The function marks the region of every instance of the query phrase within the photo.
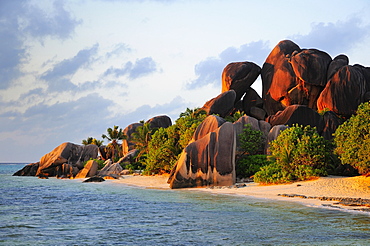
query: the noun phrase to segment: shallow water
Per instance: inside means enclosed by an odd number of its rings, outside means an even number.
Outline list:
[[[351,245],[368,245],[370,241],[370,216],[366,213],[353,213],[320,208],[314,208],[294,203],[225,195],[218,195],[188,190],[156,190],[133,187],[108,181],[101,183],[82,183],[81,180],[38,179],[34,177],[13,177],[12,174],[24,166],[24,164],[10,165],[0,164],[0,245],[7,245]]]

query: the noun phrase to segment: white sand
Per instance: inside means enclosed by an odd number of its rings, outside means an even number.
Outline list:
[[[370,199],[370,177],[359,176],[355,177],[348,177],[330,176],[328,177],[322,177],[316,180],[310,181],[297,182],[292,184],[275,185],[263,186],[256,183],[246,183],[246,187],[236,188],[198,188],[186,189],[219,194],[225,194],[245,196],[250,196],[258,198],[279,200],[297,202],[308,205],[318,206],[325,205],[332,205],[336,203],[332,201],[323,201],[316,199],[311,199],[293,198],[278,196],[278,194],[294,194],[307,196],[324,197],[338,197],[355,198]],[[169,185],[167,183],[168,176],[134,176],[126,175],[122,179],[113,181],[115,182],[123,184],[155,189],[169,189]],[[355,209],[358,207],[351,207],[351,209]],[[343,207],[335,205],[337,208]]]

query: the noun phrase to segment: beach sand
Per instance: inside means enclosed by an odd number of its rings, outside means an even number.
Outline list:
[[[365,207],[351,206],[346,206],[338,205],[336,201],[325,201],[318,199],[305,199],[298,197],[290,197],[280,196],[280,194],[299,195],[309,197],[329,197],[352,198],[370,199],[370,177],[361,176],[351,177],[330,176],[326,177],[322,177],[317,180],[296,182],[291,184],[269,185],[260,185],[257,183],[245,183],[245,186],[233,187],[195,188],[190,188],[185,190],[192,190],[217,194],[221,194],[247,196],[264,199],[269,199],[294,202],[298,202],[302,204],[313,206],[323,206],[336,209],[346,209],[357,210]],[[112,181],[114,182],[152,189],[170,189],[167,183],[168,176],[140,176],[126,175],[121,179]]]

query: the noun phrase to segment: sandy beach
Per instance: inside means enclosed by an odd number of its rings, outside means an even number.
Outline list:
[[[369,209],[369,207],[360,206],[345,206],[341,205],[336,201],[324,201],[316,198],[325,197],[334,197],[360,199],[370,199],[370,177],[359,176],[355,177],[327,176],[329,177],[322,177],[316,180],[298,182],[290,184],[272,185],[261,185],[254,183],[237,184],[238,187],[191,188],[186,190],[193,190],[217,194],[221,194],[245,196],[249,196],[262,199],[269,199],[293,202],[297,202],[303,204],[311,206],[323,206],[335,209],[348,209],[352,210],[365,209],[363,208]],[[167,183],[168,176],[140,176],[126,175],[121,179],[112,181],[128,185],[138,186],[150,189],[170,189]],[[306,199],[298,197],[290,197],[280,196],[283,194],[305,196],[310,199]],[[311,198],[315,196],[315,200]]]

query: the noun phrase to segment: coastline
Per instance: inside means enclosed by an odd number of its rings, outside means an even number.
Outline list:
[[[333,209],[342,209],[348,211],[362,211],[370,213],[370,206],[356,206],[352,204],[343,205],[333,198],[348,198],[353,200],[360,199],[370,199],[370,178],[363,176],[350,177],[334,176],[327,177],[321,177],[315,180],[297,182],[290,184],[268,185],[260,185],[257,183],[248,183],[238,184],[232,187],[220,187],[190,188],[184,189],[217,194],[232,195],[237,196],[252,197],[262,199],[277,200],[281,201],[296,202],[307,206],[322,207]],[[142,176],[126,175],[118,180],[111,180],[115,183],[140,187],[150,189],[170,189],[167,183],[168,176],[164,175],[150,176]]]

